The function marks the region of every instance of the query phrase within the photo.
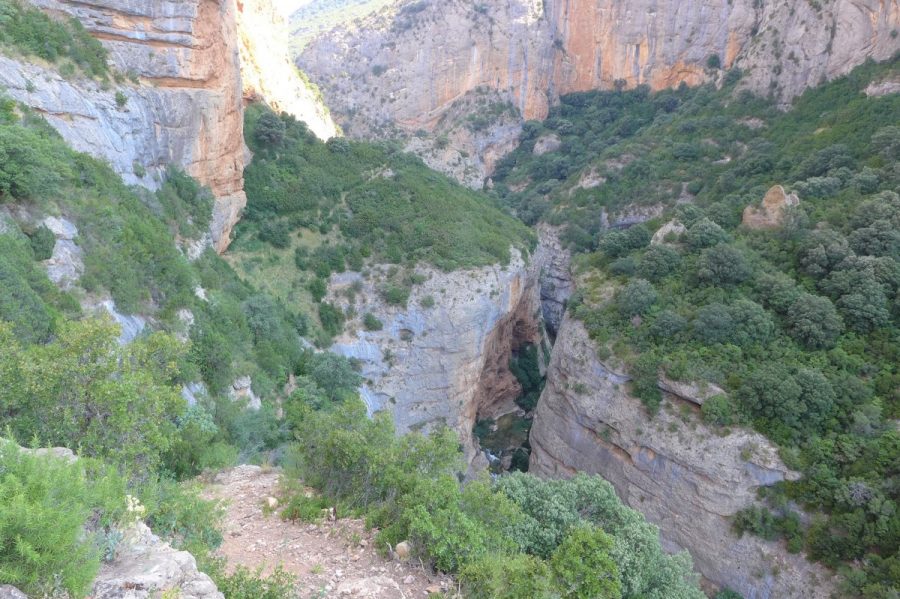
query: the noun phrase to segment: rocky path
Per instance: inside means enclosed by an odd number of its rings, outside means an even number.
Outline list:
[[[266,574],[279,565],[298,579],[298,598],[346,597],[365,599],[414,599],[452,589],[454,585],[450,578],[431,573],[417,562],[389,560],[380,556],[375,548],[374,531],[366,531],[363,520],[356,519],[342,519],[315,524],[286,522],[267,508],[269,497],[279,497],[279,471],[244,465],[219,473],[205,491],[205,497],[226,500],[227,508],[223,529],[224,541],[218,552],[232,568],[240,564],[254,570],[261,567]]]

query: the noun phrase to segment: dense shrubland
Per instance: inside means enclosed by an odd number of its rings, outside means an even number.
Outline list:
[[[766,489],[770,510],[747,510],[734,521],[738,531],[787,540],[787,546],[846,573],[846,594],[870,597],[891,596],[900,584],[899,437],[895,423],[900,414],[900,132],[900,96],[868,98],[861,92],[871,81],[897,72],[897,61],[883,65],[864,65],[846,77],[805,93],[785,114],[761,99],[707,87],[650,93],[644,88],[625,92],[594,92],[566,97],[545,123],[528,123],[521,146],[500,168],[500,196],[527,221],[542,219],[565,226],[564,238],[575,248],[579,288],[569,307],[596,341],[600,358],[614,355],[630,364],[633,391],[653,414],[660,407],[659,372],[678,380],[713,382],[727,391],[703,404],[702,417],[716,427],[752,426],[779,444],[786,463],[804,473],[803,479]],[[756,231],[741,225],[743,209],[757,204],[774,183],[799,193],[800,206],[787,209],[780,228]],[[652,207],[650,222],[628,228],[605,229],[602,215],[635,206]],[[563,140],[560,151],[536,157],[530,151],[535,141],[551,131]],[[651,246],[650,236],[669,219],[677,219],[687,231]],[[806,521],[795,511],[798,504],[814,515]],[[584,189],[581,180],[602,180],[597,187]]]

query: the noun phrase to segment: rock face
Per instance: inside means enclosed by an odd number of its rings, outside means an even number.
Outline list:
[[[303,79],[289,57],[287,28],[284,17],[271,0],[237,0],[237,24],[243,95],[246,101],[262,100],[275,110],[291,114],[308,125],[311,131],[321,139],[326,140],[338,134],[337,128],[316,90]]]
[[[540,278],[540,298],[543,317],[548,333],[554,337],[558,333],[565,311],[566,305],[574,289],[574,285],[570,266],[571,260],[571,252],[563,246],[559,238],[559,230],[546,223],[540,223],[538,227],[539,243],[535,255],[535,262],[541,265]]]
[[[529,266],[516,250],[510,265],[447,273],[425,269],[416,271],[429,279],[415,287],[406,308],[387,306],[379,297],[375,277],[364,278],[355,272],[332,276],[329,298],[343,308],[350,302],[342,292],[355,284],[362,286],[354,305],[358,315],[371,313],[383,322],[383,330],[366,332],[359,322],[350,323],[348,331],[337,340],[331,351],[359,361],[365,382],[360,391],[370,412],[391,410],[398,431],[429,430],[444,424],[459,433],[470,465],[479,457],[472,429],[477,417],[496,417],[515,410],[514,402],[521,390],[508,368],[510,353],[525,343],[540,341],[540,306],[534,265]],[[427,297],[433,298],[434,306],[428,307]]]
[[[211,188],[217,199],[212,229],[213,240],[219,250],[226,248],[230,232],[246,200],[243,194],[244,145],[234,0],[199,0],[134,2],[126,0],[98,0],[88,3],[69,0],[32,0],[33,4],[48,11],[75,17],[109,50],[111,66],[140,82],[105,90],[92,80],[67,80],[47,68],[0,58],[0,82],[11,96],[41,112],[73,148],[107,160],[127,183],[156,188],[168,164],[177,165]],[[117,90],[128,99],[122,107],[114,100]]]
[[[579,91],[646,84],[655,89],[719,79],[724,68],[739,67],[745,72],[744,86],[759,94],[773,93],[786,102],[807,87],[845,73],[869,57],[884,61],[900,49],[900,39],[891,35],[900,25],[899,0],[833,0],[818,8],[806,0],[772,3],[744,0],[725,2],[706,0],[495,0],[478,3],[461,0],[406,0],[314,39],[298,58],[298,64],[322,87],[329,105],[352,136],[369,136],[378,132],[433,130],[457,100],[478,89],[495,90],[527,119],[542,119],[559,95]]]
[[[196,561],[190,553],[176,550],[153,534],[147,526],[139,522],[127,530],[114,561],[103,565],[94,584],[92,598],[97,599],[146,599],[159,597],[161,593],[174,591],[173,595],[185,599],[225,599],[211,579],[197,569]]]
[[[559,332],[548,371],[546,386],[538,405],[531,434],[531,471],[545,477],[567,477],[579,472],[598,473],[613,484],[620,498],[660,527],[664,548],[690,550],[696,567],[710,581],[734,589],[748,599],[805,598],[826,599],[833,590],[833,582],[827,571],[787,552],[783,546],[746,535],[738,539],[731,531],[729,517],[756,502],[756,489],[798,476],[779,460],[776,449],[761,435],[743,430],[722,436],[698,422],[675,409],[664,408],[651,420],[638,400],[627,394],[627,375],[614,372],[598,359],[584,326],[566,315]],[[676,401],[669,395],[665,404]]]
[[[742,220],[743,225],[752,229],[772,229],[780,227],[783,223],[788,209],[800,204],[799,198],[795,193],[787,194],[782,186],[776,185],[771,188],[764,197],[761,206],[749,206],[744,210]]]

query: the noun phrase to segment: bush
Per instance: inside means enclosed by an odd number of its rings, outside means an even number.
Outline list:
[[[263,576],[262,568],[252,571],[242,566],[238,566],[231,574],[226,574],[224,563],[218,562],[210,568],[210,574],[218,589],[227,599],[291,599],[296,597],[296,579],[279,565],[269,576]]]
[[[35,260],[41,261],[51,259],[56,241],[55,235],[45,226],[41,224],[30,237],[30,244],[34,254]]]
[[[63,459],[28,455],[8,441],[0,441],[0,580],[19,587],[31,596],[56,596],[63,591],[80,598],[88,592],[100,565],[101,555],[98,534],[117,523],[125,512],[125,489],[123,480],[96,463],[86,460],[72,464]],[[93,530],[84,530],[92,520]]]
[[[184,411],[185,403],[174,383],[178,374],[177,365],[185,351],[183,345],[167,334],[155,333],[122,348],[117,342],[118,328],[108,323],[93,321],[65,323],[53,341],[45,346],[23,347],[14,337],[8,326],[0,325],[0,405],[13,432],[20,438],[38,438],[47,443],[80,449],[81,455],[104,458],[136,477],[145,476],[159,465],[163,453],[169,449],[175,436],[174,419]]]
[[[521,554],[507,557],[492,555],[477,559],[462,568],[459,577],[467,597],[474,599],[552,599],[555,595],[548,565],[543,561],[532,556]]]
[[[394,284],[388,284],[383,286],[380,291],[383,299],[390,305],[406,307],[411,291],[408,287]]]
[[[383,322],[379,319],[373,314],[367,312],[363,318],[363,323],[365,330],[370,331],[379,331],[383,329]]]
[[[622,587],[618,569],[610,554],[614,546],[614,539],[602,530],[587,526],[579,526],[570,531],[566,538],[556,549],[550,561],[551,568],[565,597],[571,597],[575,599],[620,599],[622,595]]]
[[[725,395],[715,395],[705,401],[701,407],[701,413],[703,420],[709,424],[720,426],[728,426],[734,423],[734,409],[731,403]]]
[[[645,280],[641,279],[632,279],[616,296],[616,305],[621,316],[627,318],[637,315],[645,314],[653,305],[656,301],[658,296],[656,291],[652,284]]]

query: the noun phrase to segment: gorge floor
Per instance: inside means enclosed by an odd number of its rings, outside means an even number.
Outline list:
[[[455,587],[451,579],[431,572],[417,561],[396,561],[381,556],[376,548],[375,531],[367,530],[363,520],[344,518],[315,524],[283,521],[277,513],[267,513],[267,498],[279,496],[280,470],[244,465],[218,473],[204,491],[205,498],[225,500],[226,512],[223,524],[223,542],[217,554],[226,559],[230,570],[242,565],[252,571],[261,569],[264,574],[270,573],[279,565],[297,579],[297,598],[344,597],[367,599],[408,599],[423,597]]]

